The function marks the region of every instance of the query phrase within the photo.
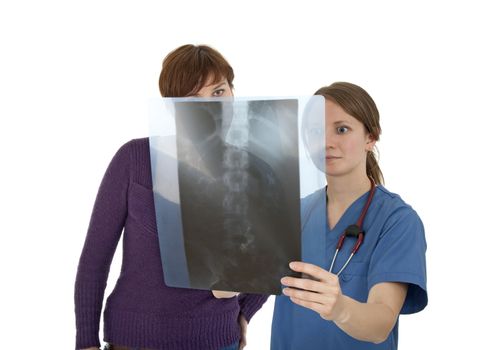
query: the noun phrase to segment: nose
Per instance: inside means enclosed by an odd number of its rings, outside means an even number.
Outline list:
[[[326,149],[336,148],[337,139],[336,137],[337,135],[333,132],[333,128],[329,127],[327,127],[326,130],[325,139],[325,143]]]

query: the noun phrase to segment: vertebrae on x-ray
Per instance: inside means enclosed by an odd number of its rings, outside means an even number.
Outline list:
[[[226,147],[223,154],[223,183],[226,190],[223,199],[224,221],[224,227],[230,236],[239,239],[240,243],[239,247],[242,252],[246,251],[253,240],[251,233],[251,226],[248,216],[248,200],[247,196],[249,184],[249,155],[248,151],[249,135],[248,107],[247,103],[236,103],[233,105],[232,118],[224,119],[223,129],[227,131],[225,135],[224,134]]]

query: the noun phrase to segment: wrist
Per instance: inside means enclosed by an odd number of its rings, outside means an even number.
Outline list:
[[[334,319],[334,322],[339,325],[342,325],[348,323],[350,318],[349,305],[350,298],[347,297],[343,295],[342,294],[339,298],[338,303],[338,308],[337,315]]]

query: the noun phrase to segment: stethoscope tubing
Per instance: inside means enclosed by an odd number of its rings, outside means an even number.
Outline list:
[[[351,251],[349,258],[347,260],[337,273],[336,275],[339,276],[349,264],[353,257],[357,252],[362,244],[364,240],[365,233],[362,229],[362,225],[365,217],[371,204],[376,188],[376,184],[372,178],[370,178],[371,183],[371,187],[369,193],[368,198],[363,208],[360,216],[355,224],[348,226],[342,235],[339,237],[334,256],[331,264],[329,270],[330,273],[334,273],[333,272],[334,265],[339,252],[341,249],[345,240],[349,236],[357,236],[356,242],[354,246]]]

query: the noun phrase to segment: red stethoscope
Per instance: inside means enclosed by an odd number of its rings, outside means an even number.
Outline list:
[[[338,254],[342,247],[346,237],[356,237],[356,243],[352,249],[350,255],[348,259],[336,275],[339,276],[349,263],[354,255],[356,254],[360,247],[363,242],[365,233],[362,228],[363,221],[369,208],[373,198],[376,188],[374,180],[370,178],[371,183],[371,187],[369,193],[368,198],[363,208],[360,216],[356,224],[349,225],[344,232],[339,238],[334,256],[330,267],[328,272],[332,272],[333,267]]]

